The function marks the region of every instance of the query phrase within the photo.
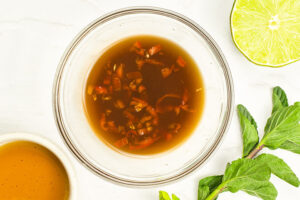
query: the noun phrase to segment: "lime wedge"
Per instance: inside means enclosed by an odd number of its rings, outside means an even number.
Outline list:
[[[237,47],[248,59],[256,64],[274,67],[280,67],[296,61],[300,59],[300,0],[236,0],[233,7],[231,15],[231,30],[233,39]]]

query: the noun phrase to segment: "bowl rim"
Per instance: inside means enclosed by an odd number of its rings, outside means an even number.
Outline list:
[[[63,150],[57,145],[48,139],[42,136],[36,134],[24,132],[13,132],[11,133],[5,133],[0,135],[0,146],[11,143],[11,142],[22,141],[26,141],[35,143],[42,146],[50,151],[59,159],[66,171],[68,176],[70,187],[69,200],[75,200],[77,199],[78,189],[77,185],[78,183],[74,166],[69,158]]]
[[[174,11],[162,8],[149,6],[136,6],[132,7],[127,7],[110,12],[97,18],[83,28],[74,38],[67,47],[58,65],[53,84],[53,89],[52,93],[53,97],[53,111],[56,125],[60,134],[68,148],[72,153],[80,162],[82,164],[92,172],[97,175],[105,179],[124,186],[135,187],[143,187],[156,186],[176,181],[192,173],[206,162],[212,155],[218,147],[227,131],[231,121],[233,113],[234,97],[234,90],[231,72],[225,57],[220,48],[212,37],[199,25],[194,21],[187,17]],[[76,147],[72,142],[63,122],[61,110],[59,102],[60,92],[60,87],[61,79],[64,69],[66,63],[73,50],[84,37],[97,26],[118,17],[130,14],[138,14],[156,14],[174,19],[186,25],[200,35],[205,40],[212,50],[221,66],[226,83],[227,93],[227,100],[225,116],[219,129],[217,138],[205,156],[196,162],[195,162],[184,171],[171,177],[153,181],[139,181],[118,177],[94,166]]]

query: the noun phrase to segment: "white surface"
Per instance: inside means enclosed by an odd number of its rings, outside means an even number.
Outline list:
[[[129,6],[145,5],[162,7],[176,11],[194,20],[208,32],[218,43],[225,55],[232,71],[235,87],[235,102],[245,104],[257,121],[261,135],[267,118],[271,110],[271,88],[278,85],[285,89],[291,103],[300,99],[300,61],[283,68],[277,69],[256,66],[248,61],[235,47],[231,39],[229,24],[229,17],[233,0],[161,0],[157,1],[143,0],[111,0],[107,1],[101,0],[44,0],[8,1],[0,0],[0,133],[23,131],[39,133],[62,147],[71,158],[76,168],[79,182],[79,200],[97,200],[101,199],[112,200],[116,199],[133,200],[149,200],[158,199],[158,189],[176,193],[183,200],[195,200],[197,195],[197,181],[204,176],[223,173],[226,163],[239,157],[242,149],[240,131],[237,117],[235,112],[230,128],[221,145],[214,155],[206,164],[191,175],[174,183],[156,188],[146,189],[135,189],[116,185],[96,176],[78,162],[68,150],[62,140],[56,128],[52,111],[52,84],[56,68],[63,52],[74,36],[85,26],[96,18],[110,11]],[[300,196],[300,190],[272,176],[272,181],[278,190],[278,200],[298,200]],[[289,164],[296,174],[300,177],[300,156],[286,151],[277,150],[272,152],[281,157]],[[252,200],[257,199],[240,192],[236,194],[225,193],[220,196],[219,200]]]

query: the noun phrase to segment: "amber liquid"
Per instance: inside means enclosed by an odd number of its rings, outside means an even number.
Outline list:
[[[173,73],[165,79],[161,74],[161,67],[145,63],[140,71],[143,76],[143,80],[142,84],[147,88],[147,102],[153,107],[155,107],[157,100],[162,96],[166,94],[177,94],[181,95],[185,88],[189,94],[188,106],[195,111],[189,112],[182,111],[177,115],[173,112],[167,112],[159,115],[159,123],[155,128],[163,131],[156,134],[163,134],[156,142],[146,148],[138,149],[131,149],[126,146],[119,149],[119,150],[134,154],[154,154],[163,152],[177,146],[188,138],[193,132],[201,117],[204,104],[204,87],[202,78],[196,64],[189,54],[182,48],[173,42],[163,38],[145,35],[126,38],[113,45],[104,52],[93,67],[89,74],[86,84],[85,102],[86,114],[89,122],[94,131],[99,137],[102,140],[110,146],[115,147],[114,143],[123,137],[120,133],[115,133],[107,131],[103,131],[100,126],[99,120],[103,112],[107,109],[112,110],[112,114],[109,118],[118,124],[126,125],[122,114],[123,110],[114,108],[113,103],[103,101],[98,97],[95,101],[95,96],[90,95],[88,91],[89,86],[101,85],[104,78],[108,63],[112,65],[123,63],[125,67],[124,74],[134,71],[138,71],[136,61],[138,55],[130,50],[135,42],[139,41],[144,49],[148,49],[154,45],[160,44],[162,48],[161,53],[153,56],[153,59],[156,59],[168,66],[176,65],[176,59],[180,56],[185,60],[186,66],[179,71]],[[167,139],[163,135],[168,130],[168,126],[173,123],[177,123],[181,124],[180,130],[176,133],[172,133],[172,139]],[[114,97],[126,101],[121,93]],[[170,99],[174,104],[179,103],[176,99]]]
[[[69,199],[69,192],[70,190],[69,181],[66,170],[58,158],[51,152],[47,149],[35,143],[24,141],[19,141],[15,142],[9,143],[0,147],[0,199],[7,200],[23,199],[32,200],[65,200]]]

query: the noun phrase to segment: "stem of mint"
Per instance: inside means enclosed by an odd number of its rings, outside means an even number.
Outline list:
[[[248,159],[252,159],[253,158],[264,148],[264,144],[258,144],[256,148],[251,151],[251,152],[247,157]]]
[[[223,183],[216,188],[206,199],[207,200],[212,200],[216,199],[219,194],[225,189],[226,182]]]

